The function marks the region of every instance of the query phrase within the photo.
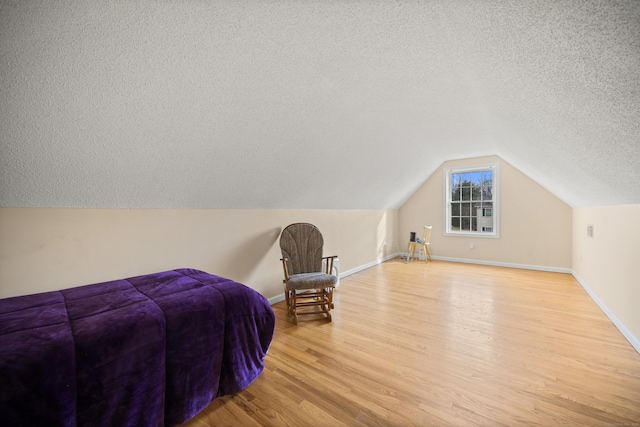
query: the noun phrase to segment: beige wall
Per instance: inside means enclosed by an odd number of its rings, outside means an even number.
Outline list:
[[[242,282],[270,298],[282,295],[282,275],[278,239],[282,227],[294,222],[312,222],[320,228],[325,238],[325,255],[339,255],[341,272],[347,272],[385,257],[397,251],[397,211],[271,210],[106,209],[40,209],[0,208],[0,298],[59,289],[182,267],[192,267]]]
[[[600,305],[632,344],[640,351],[640,279],[638,274],[640,258],[640,205],[626,205],[605,207],[577,208],[573,210],[573,266],[574,274]],[[593,225],[593,237],[587,237],[587,225]]]
[[[445,162],[415,193],[399,210],[399,234],[404,251],[411,231],[421,232],[423,225],[430,224],[434,226],[431,241],[432,256],[440,257],[507,264],[516,264],[527,266],[570,271],[572,259],[572,208],[566,204],[502,159],[495,156]],[[500,225],[499,238],[444,236],[444,168],[482,165],[499,162],[500,168]],[[476,248],[469,248],[472,242]]]
[[[370,264],[405,249],[410,230],[419,232],[426,222],[434,225],[432,243],[434,256],[500,263],[508,263],[573,270],[576,276],[632,343],[639,349],[640,325],[640,288],[635,267],[640,255],[640,205],[571,209],[499,157],[482,158],[447,162],[423,184],[399,211],[267,210],[103,209],[0,209],[0,298],[58,289],[181,267],[197,268],[245,283],[270,299],[281,295],[282,274],[277,240],[282,227],[294,222],[307,221],[319,226],[325,236],[325,254],[340,255],[340,270],[344,273]],[[443,232],[443,167],[483,164],[498,161],[501,168],[501,238],[444,237]],[[594,238],[586,237],[587,224],[594,225]],[[476,249],[469,249],[469,242],[475,242]]]

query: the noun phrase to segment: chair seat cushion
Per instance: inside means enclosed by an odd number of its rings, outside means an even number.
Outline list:
[[[296,290],[301,289],[311,289],[318,288],[335,287],[338,279],[335,275],[326,274],[321,272],[314,273],[303,273],[290,276],[287,285],[288,289]]]

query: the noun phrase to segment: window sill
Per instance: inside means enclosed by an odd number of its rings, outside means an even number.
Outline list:
[[[446,232],[443,234],[447,237],[457,237],[490,238],[499,238],[499,233],[495,232],[494,233],[480,232]]]

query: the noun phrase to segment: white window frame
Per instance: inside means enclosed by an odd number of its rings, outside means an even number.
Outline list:
[[[446,236],[480,237],[499,238],[499,204],[500,200],[499,183],[499,164],[495,163],[494,164],[470,166],[468,167],[444,168],[444,175],[445,184],[444,193],[444,225],[443,229]],[[451,175],[454,174],[480,172],[482,171],[492,171],[492,195],[493,225],[492,232],[451,230],[451,204],[452,186]]]

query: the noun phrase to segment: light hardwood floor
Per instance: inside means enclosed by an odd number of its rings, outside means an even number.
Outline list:
[[[263,374],[242,393],[218,399],[184,426],[471,426],[475,425],[532,426],[601,426],[640,425],[640,356],[571,275],[436,261],[405,264],[396,259],[344,278],[336,292],[332,323],[306,316],[295,326],[287,320],[284,302],[274,305],[277,318],[276,331]]]

